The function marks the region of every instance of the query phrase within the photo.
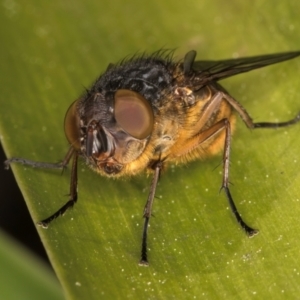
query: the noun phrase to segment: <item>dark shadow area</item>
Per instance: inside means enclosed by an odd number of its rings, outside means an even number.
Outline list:
[[[0,199],[0,228],[5,232],[28,248],[46,262],[50,265],[47,255],[41,242],[34,224],[32,220],[22,195],[11,170],[6,170],[3,163],[6,158],[2,147],[0,144],[0,178],[1,186],[0,191],[1,195]]]

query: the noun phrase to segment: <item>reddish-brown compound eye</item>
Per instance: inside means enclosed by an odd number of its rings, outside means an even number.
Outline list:
[[[77,111],[77,105],[79,100],[76,100],[76,101],[72,103],[70,107],[69,107],[65,116],[64,125],[65,134],[70,144],[77,150],[79,150],[81,145],[80,142],[80,130],[79,117]]]
[[[150,104],[143,96],[138,93],[129,90],[121,89],[116,92],[114,98],[115,102],[114,107],[114,112],[115,118],[117,122],[122,128],[125,131],[133,137],[139,139],[143,139],[147,137],[151,134],[154,120],[153,111]]]

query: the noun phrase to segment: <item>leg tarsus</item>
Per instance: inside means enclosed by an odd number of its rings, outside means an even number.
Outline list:
[[[149,264],[147,256],[147,236],[149,220],[149,217],[145,217],[144,227],[143,232],[142,249],[141,254],[141,258],[139,264],[141,266],[148,266]]]
[[[44,228],[48,228],[49,224],[58,217],[64,215],[64,214],[68,209],[73,207],[77,200],[77,198],[75,199],[71,199],[62,207],[56,212],[49,217],[41,221],[37,222],[37,225],[42,227]]]
[[[225,186],[222,186],[221,190],[222,189],[224,190],[230,206],[231,210],[233,213],[236,219],[242,228],[248,236],[248,237],[252,237],[260,232],[256,229],[254,229],[247,225],[242,218],[237,209],[231,195],[229,188]]]

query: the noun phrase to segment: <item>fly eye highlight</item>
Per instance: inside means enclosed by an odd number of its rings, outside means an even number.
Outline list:
[[[70,144],[77,150],[79,150],[81,145],[80,144],[80,128],[79,117],[77,111],[77,105],[79,100],[76,100],[76,101],[72,103],[70,107],[69,107],[65,116],[64,125],[65,134]]]
[[[140,94],[129,90],[121,89],[116,92],[114,98],[114,112],[115,118],[117,122],[122,128],[125,131],[133,137],[141,140],[147,137],[151,134],[153,126],[154,120],[153,111],[151,106],[147,100]]]

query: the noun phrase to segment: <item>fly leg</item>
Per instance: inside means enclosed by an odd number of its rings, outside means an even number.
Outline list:
[[[273,129],[290,126],[300,122],[300,111],[293,119],[283,122],[254,122],[244,107],[232,97],[229,94],[225,93],[221,93],[223,98],[224,99],[235,109],[242,119],[248,128],[252,129],[263,128],[275,128]]]
[[[77,183],[78,179],[77,174],[77,170],[78,154],[74,152],[74,157],[73,157],[71,173],[70,190],[70,199],[58,210],[53,214],[47,218],[43,220],[38,222],[37,225],[44,227],[42,228],[47,228],[48,226],[53,220],[62,215],[70,208],[72,208],[77,201]]]
[[[218,122],[206,130],[200,133],[194,137],[183,146],[181,151],[176,152],[178,156],[188,153],[187,145],[192,149],[193,149],[212,138],[223,130],[225,130],[225,139],[223,157],[223,176],[221,189],[224,189],[227,198],[231,209],[236,219],[245,232],[250,237],[258,233],[258,230],[252,228],[245,223],[238,211],[231,195],[229,188],[229,168],[230,146],[231,136],[230,123],[228,119],[223,119]]]
[[[34,168],[54,169],[65,169],[68,164],[70,160],[74,153],[74,149],[71,147],[67,153],[63,161],[56,163],[39,162],[26,159],[22,158],[18,158],[14,157],[7,160],[4,163],[6,169],[10,169],[9,168],[12,163],[16,163],[30,166]]]
[[[225,137],[225,141],[223,157],[223,178],[222,185],[221,189],[224,189],[227,198],[231,209],[236,219],[240,225],[249,237],[251,237],[258,233],[258,230],[252,228],[246,224],[239,213],[231,195],[229,188],[229,166],[230,148],[231,136],[230,123],[226,118],[224,121],[224,128],[226,132]]]
[[[223,130],[225,130],[225,137],[223,157],[223,176],[221,189],[224,190],[231,209],[236,219],[248,236],[252,236],[259,232],[257,230],[252,228],[246,224],[239,213],[231,195],[229,187],[229,164],[230,148],[231,134],[230,121],[227,119],[222,119],[202,132],[201,130],[216,110],[217,112],[223,100],[227,101],[235,109],[240,108],[241,113],[239,112],[246,124],[250,127],[254,128],[252,120],[245,110],[234,99],[229,96],[232,101],[228,101],[227,94],[216,90],[214,95],[208,103],[203,111],[198,123],[195,125],[195,129],[199,132],[180,147],[174,150],[169,158],[181,157],[179,156],[185,155],[197,148],[203,143],[212,139]]]
[[[17,163],[21,164],[28,165],[35,168],[58,169],[65,169],[73,155],[72,169],[71,170],[70,195],[70,199],[57,211],[49,217],[37,223],[37,225],[41,226],[46,229],[50,223],[59,216],[64,214],[66,210],[72,207],[76,203],[77,199],[77,169],[78,153],[72,148],[70,148],[63,161],[58,163],[53,163],[37,162],[21,158],[12,158],[5,161],[5,165],[8,170],[11,163]]]
[[[231,208],[236,218],[240,224],[246,232],[250,237],[256,234],[258,231],[249,227],[242,219],[239,214],[232,198],[230,191],[228,187],[229,177],[228,170],[229,172],[229,164],[230,142],[230,135],[231,137],[230,128],[230,123],[226,127],[225,125],[226,133],[225,144],[223,160],[223,181],[222,188],[225,192]],[[226,93],[219,93],[222,94],[222,98],[226,100],[238,113],[248,128],[252,129],[263,128],[274,128],[274,129],[282,127],[290,126],[300,122],[300,111],[293,119],[283,122],[254,122],[248,113],[241,104],[236,101],[236,100]]]
[[[143,266],[147,266],[149,265],[148,261],[147,248],[147,240],[149,221],[151,216],[152,208],[154,200],[157,184],[159,179],[163,164],[162,160],[155,163],[154,168],[154,177],[153,177],[148,197],[144,210],[143,218],[144,216],[144,223],[142,240],[141,261],[140,259],[139,265]]]

